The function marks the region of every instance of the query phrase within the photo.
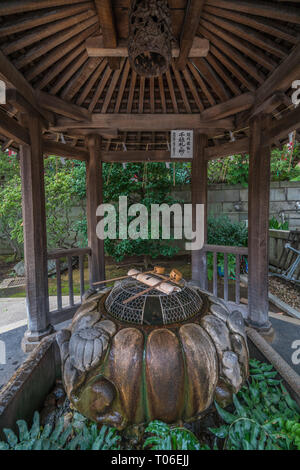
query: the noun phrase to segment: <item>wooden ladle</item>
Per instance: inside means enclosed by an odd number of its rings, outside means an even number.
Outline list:
[[[182,278],[182,273],[176,269],[173,269],[170,273],[169,277],[166,277],[157,283],[141,292],[138,293],[131,297],[130,297],[124,301],[123,300],[123,304],[127,304],[132,301],[139,297],[144,295],[149,292],[153,289],[155,289],[165,282],[172,282],[173,284],[180,285],[180,282],[179,282]]]
[[[112,282],[126,279],[130,277],[134,277],[135,275],[127,275],[125,276],[124,276],[107,280],[105,280],[93,283],[94,286]],[[146,272],[137,273],[136,275],[140,274],[152,274],[163,275],[165,272],[165,268],[160,266],[155,266],[153,270]]]

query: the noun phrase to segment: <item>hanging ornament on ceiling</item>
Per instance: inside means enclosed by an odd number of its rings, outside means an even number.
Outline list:
[[[128,51],[129,58],[132,68],[140,75],[148,77],[158,76],[166,72],[169,67],[171,60],[171,43],[172,39],[170,11],[167,0],[132,0],[129,16],[129,28]]]

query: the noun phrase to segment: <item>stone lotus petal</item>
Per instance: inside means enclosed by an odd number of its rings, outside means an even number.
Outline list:
[[[235,333],[239,334],[245,338],[246,337],[244,320],[242,315],[240,311],[236,310],[229,315],[227,322],[227,324],[230,330]]]
[[[232,334],[230,335],[233,351],[237,354],[239,362],[239,363],[243,372],[244,378],[245,380],[249,375],[249,366],[248,361],[249,353],[246,341],[245,341],[244,337],[241,336],[237,334]]]
[[[201,321],[201,325],[207,332],[212,339],[214,343],[218,353],[219,357],[222,358],[223,352],[231,349],[231,344],[230,340],[229,331],[225,323],[221,320],[213,315],[206,315]]]
[[[92,327],[88,327],[77,330],[74,331],[69,344],[69,350],[71,362],[77,369],[84,372],[88,370],[102,360],[107,350],[110,338],[116,331],[115,325],[110,320],[106,320],[97,323]]]
[[[214,304],[218,305],[222,307],[229,313],[229,310],[225,302],[221,299],[217,297],[211,295],[207,298],[209,298],[210,302],[212,302],[212,304]]]
[[[222,363],[223,365],[223,373],[226,378],[231,386],[233,387],[234,393],[238,392],[243,382],[243,380],[237,356],[234,352],[230,351],[226,351],[223,355]]]
[[[229,314],[227,310],[222,306],[218,304],[212,304],[210,309],[212,314],[220,319],[225,322],[227,322],[227,321]]]

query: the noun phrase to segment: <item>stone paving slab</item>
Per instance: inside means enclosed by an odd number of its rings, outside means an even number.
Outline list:
[[[3,332],[3,328],[8,327],[12,324],[19,322],[23,320],[26,324],[27,315],[26,310],[26,298],[0,298],[0,331]],[[57,307],[57,301],[56,296],[50,296],[49,298],[50,310],[55,310]],[[62,296],[62,303],[63,307],[67,307],[69,304],[69,296]],[[74,303],[80,302],[80,296],[74,296]],[[15,326],[20,326],[19,324]]]

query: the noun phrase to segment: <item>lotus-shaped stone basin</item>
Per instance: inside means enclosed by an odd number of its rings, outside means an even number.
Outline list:
[[[91,420],[121,429],[131,425],[144,424],[156,419],[169,423],[191,422],[200,418],[210,407],[215,400],[224,406],[231,401],[233,393],[237,393],[248,376],[248,363],[249,357],[243,317],[239,311],[230,312],[223,301],[194,286],[189,288],[199,296],[199,311],[187,320],[169,324],[138,324],[126,322],[110,313],[106,307],[109,296],[113,289],[87,293],[69,328],[59,332],[57,338],[61,353],[63,380],[68,397],[77,410]]]

